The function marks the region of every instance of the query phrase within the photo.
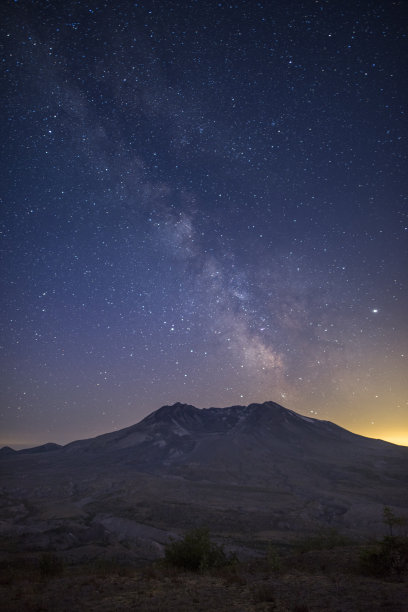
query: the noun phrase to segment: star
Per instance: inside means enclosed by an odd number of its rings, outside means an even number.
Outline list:
[[[56,443],[106,432],[106,424],[129,426],[165,402],[191,402],[201,407],[238,404],[243,396],[250,401],[284,401],[286,407],[305,414],[314,412],[364,435],[370,420],[375,421],[375,434],[381,437],[381,429],[408,430],[407,385],[403,362],[408,306],[406,278],[407,241],[400,240],[404,203],[408,197],[407,151],[403,143],[405,92],[398,84],[404,81],[404,40],[396,15],[396,3],[335,3],[330,12],[321,10],[321,2],[311,3],[306,21],[303,3],[243,3],[235,3],[233,12],[220,1],[210,13],[205,3],[178,0],[170,11],[164,2],[118,0],[88,9],[80,3],[62,3],[59,11],[32,10],[27,2],[6,3],[3,113],[5,180],[2,196],[3,288],[1,295],[1,386],[8,391],[0,415],[1,446],[13,437],[40,443],[49,423]],[[373,408],[372,396],[381,390]]]

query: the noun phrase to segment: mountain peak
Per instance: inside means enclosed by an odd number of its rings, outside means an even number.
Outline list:
[[[229,429],[239,423],[246,421],[255,425],[265,419],[282,420],[286,415],[293,414],[291,411],[272,401],[267,401],[263,403],[252,403],[248,405],[235,405],[223,408],[212,407],[201,409],[189,404],[178,402],[171,405],[165,405],[148,415],[142,422],[147,425],[174,424],[180,425],[184,427],[188,430],[196,430],[198,426],[200,428],[209,428],[214,431],[214,427],[224,430]]]
[[[0,448],[0,455],[2,455],[13,454],[17,452],[16,450],[8,446],[4,446]]]
[[[199,409],[191,405],[179,402],[177,402],[172,405],[165,405],[155,411],[147,416],[143,421],[145,422],[166,420],[185,415],[194,413],[194,412],[199,410]]]

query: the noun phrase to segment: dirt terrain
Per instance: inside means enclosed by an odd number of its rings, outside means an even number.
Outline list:
[[[106,612],[135,610],[153,612],[234,610],[244,612],[261,611],[294,612],[334,611],[339,612],[374,611],[405,612],[408,599],[408,576],[383,579],[364,576],[359,569],[360,545],[294,553],[281,557],[277,564],[275,556],[271,565],[266,556],[228,568],[198,574],[165,567],[158,562],[139,568],[100,562],[93,565],[62,567],[55,576],[44,575],[34,559],[26,559],[3,568],[0,589],[2,608],[5,612],[63,611],[72,612],[85,610]]]

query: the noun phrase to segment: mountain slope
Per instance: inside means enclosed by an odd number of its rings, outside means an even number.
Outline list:
[[[167,531],[206,524],[222,533],[250,534],[272,530],[277,533],[313,529],[330,526],[360,534],[382,530],[381,518],[384,505],[393,506],[397,514],[408,514],[408,448],[356,435],[332,423],[302,416],[273,402],[261,404],[202,409],[180,403],[160,408],[133,426],[86,440],[79,440],[62,447],[51,444],[27,451],[0,451],[1,484],[7,509],[12,504],[23,512],[27,499],[36,510],[31,518],[34,530],[40,519],[51,517],[58,532],[60,522],[71,516],[87,525],[90,521],[101,529],[115,529],[122,535],[144,533],[146,525]],[[22,514],[13,528],[28,520]]]
[[[76,441],[64,447],[60,453],[78,456],[104,455],[112,461],[130,464],[141,469],[156,472],[182,471],[187,466],[205,470],[220,471],[226,467],[241,473],[246,473],[256,481],[268,477],[268,461],[281,465],[288,463],[296,464],[298,470],[306,471],[312,464],[319,471],[327,471],[328,466],[339,467],[344,464],[382,469],[384,461],[393,464],[393,458],[398,463],[399,459],[408,456],[408,449],[354,434],[332,423],[302,416],[273,402],[223,408],[198,409],[190,405],[177,403],[172,406],[164,406],[133,426],[88,440]]]

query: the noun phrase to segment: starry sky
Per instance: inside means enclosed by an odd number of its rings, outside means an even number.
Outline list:
[[[63,443],[129,426],[162,405],[179,401],[203,407],[275,401],[304,415],[332,421],[355,432],[408,445],[407,305],[407,147],[406,100],[407,18],[403,0],[289,0],[285,3],[265,0],[101,0],[9,0],[1,3],[2,89],[1,247],[2,251],[0,443],[18,447],[53,441]]]

